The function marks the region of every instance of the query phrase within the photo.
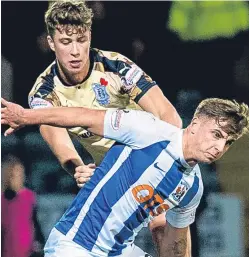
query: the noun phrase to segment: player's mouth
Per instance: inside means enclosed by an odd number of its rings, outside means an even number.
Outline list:
[[[82,61],[78,60],[74,60],[69,62],[71,67],[74,68],[80,68]]]
[[[214,160],[217,158],[216,156],[210,153],[206,153],[208,154],[208,158]]]

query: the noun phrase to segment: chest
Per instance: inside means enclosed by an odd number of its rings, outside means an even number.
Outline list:
[[[169,157],[165,163],[163,159],[158,158],[154,161],[137,182],[132,189],[132,194],[135,200],[140,207],[142,211],[146,212],[150,217],[154,217],[160,215],[160,214],[176,207],[184,207],[189,204],[196,194],[198,190],[199,186],[199,180],[197,176],[193,173],[189,174],[184,174],[179,168],[179,164],[173,158]]]
[[[54,83],[58,86],[55,87],[56,93],[60,100],[62,106],[71,107],[69,106],[80,107],[84,107],[100,109],[115,108],[122,108],[126,107],[135,108],[136,104],[132,101],[127,93],[124,94],[120,89],[121,87],[121,81],[119,77],[113,73],[105,73],[98,71],[93,71],[90,77],[84,82],[74,87],[64,87],[59,83]],[[54,81],[56,82],[56,77]]]

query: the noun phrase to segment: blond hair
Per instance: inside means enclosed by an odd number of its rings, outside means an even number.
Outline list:
[[[92,9],[88,8],[84,1],[58,1],[50,3],[48,9],[45,14],[45,21],[47,29],[47,33],[51,36],[53,36],[57,28],[61,33],[64,31],[69,35],[73,33],[82,33],[86,30],[91,30],[92,20],[93,16]]]
[[[198,106],[195,112],[194,117],[200,117],[202,116],[215,119],[217,123],[224,131],[230,135],[235,139],[240,138],[243,134],[248,133],[249,129],[249,108],[245,103],[241,103],[241,104],[234,100],[233,101],[229,100],[222,99],[216,98],[210,98],[202,101]],[[220,123],[222,122],[226,122],[226,125],[221,126]]]

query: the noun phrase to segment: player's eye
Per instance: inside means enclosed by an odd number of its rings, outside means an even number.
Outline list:
[[[215,131],[214,130],[213,134],[215,138],[219,139],[221,137],[219,133]]]
[[[79,37],[78,42],[83,43],[87,41],[88,40],[84,37],[85,38],[80,38]]]
[[[60,42],[64,45],[66,45],[70,44],[70,41],[69,40],[63,40]]]

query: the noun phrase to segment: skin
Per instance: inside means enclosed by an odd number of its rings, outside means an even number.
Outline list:
[[[63,108],[63,107],[32,110],[22,108],[21,106],[6,101],[2,98],[2,103],[5,107],[1,109],[2,118],[1,119],[1,124],[8,124],[11,128],[4,133],[7,135],[26,125],[45,124],[65,127],[80,126],[85,127],[90,131],[98,135],[103,136],[103,132],[105,113],[107,111],[101,110],[96,110],[85,108],[76,107],[74,108]],[[187,163],[192,166],[199,162],[210,163],[218,159],[229,149],[230,145],[233,141],[229,135],[224,131],[222,129],[222,122],[220,127],[215,120],[204,116],[194,117],[189,126],[184,130],[183,139],[183,154]],[[163,224],[164,220],[158,218],[158,223],[154,221],[152,229],[153,238],[158,248],[159,257],[186,257],[191,256],[190,249],[189,227],[179,228],[172,227],[169,223]]]
[[[193,166],[198,162],[210,163],[215,161],[222,157],[223,154],[228,150],[230,146],[234,141],[222,128],[227,123],[221,122],[219,126],[214,119],[210,119],[206,117],[195,117],[187,128],[184,132],[184,135],[187,134],[186,140],[184,140],[183,147],[183,151],[185,152],[184,157],[187,162],[192,166]]]
[[[77,29],[72,29],[72,35],[68,35],[64,30],[62,33],[57,29],[52,37],[48,35],[47,39],[50,47],[52,51],[54,51],[56,58],[60,74],[65,83],[69,85],[74,85],[78,84],[82,82],[86,76],[88,72],[90,64],[89,55],[90,51],[91,33],[88,29],[83,33],[77,33]]]

